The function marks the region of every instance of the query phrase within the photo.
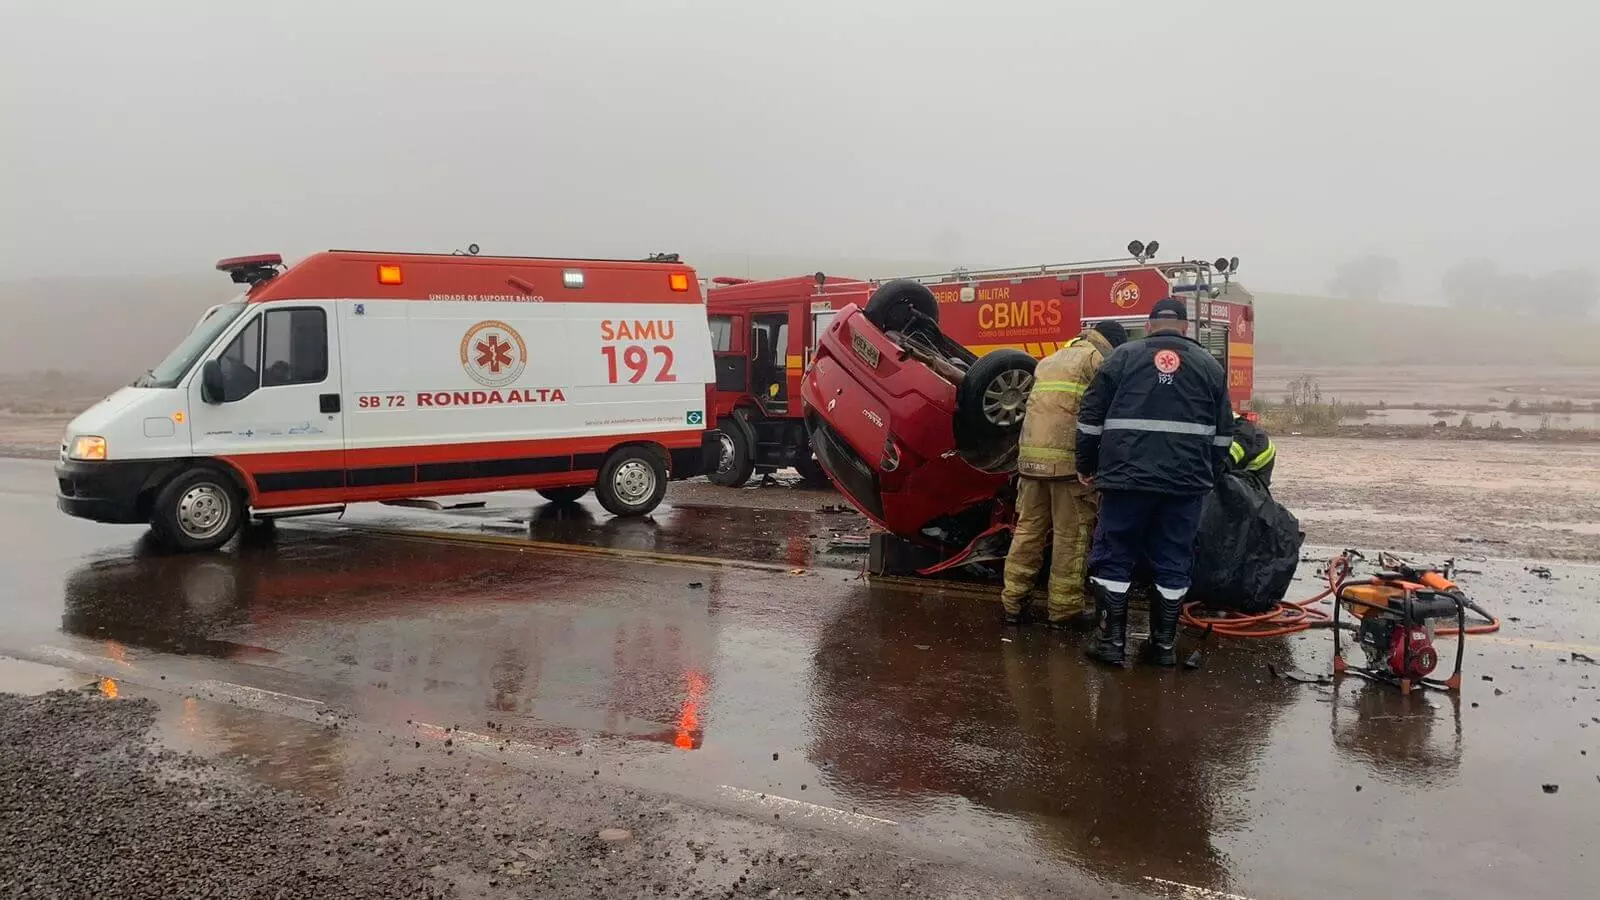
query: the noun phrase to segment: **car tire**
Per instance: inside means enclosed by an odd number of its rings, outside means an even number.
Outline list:
[[[207,466],[198,466],[179,473],[157,492],[151,512],[151,531],[165,549],[184,552],[195,552],[217,549],[234,537],[245,520],[247,511],[245,499],[232,478],[220,470]]]
[[[541,489],[537,489],[537,493],[550,502],[556,504],[572,504],[584,497],[590,490],[590,486],[569,486]]]
[[[751,478],[754,472],[754,442],[746,427],[736,418],[728,417],[719,420],[716,429],[719,445],[718,461],[716,467],[707,477],[710,482],[720,486],[734,488],[743,487]]]
[[[647,515],[656,509],[665,495],[668,479],[666,466],[660,455],[647,447],[630,446],[621,448],[612,453],[601,469],[595,492],[598,500],[607,511],[617,516],[634,517]]]
[[[913,311],[929,318],[937,323],[939,316],[937,300],[931,289],[917,281],[905,279],[897,279],[884,284],[874,291],[864,309],[864,316],[876,327],[885,332],[903,330],[913,319]]]
[[[956,414],[963,432],[979,436],[1014,436],[1020,432],[1028,395],[1032,387],[1037,360],[1025,352],[1012,349],[1003,349],[990,352],[979,359],[968,370],[957,392]]]

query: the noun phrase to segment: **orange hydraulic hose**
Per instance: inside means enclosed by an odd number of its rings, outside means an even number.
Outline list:
[[[1315,595],[1303,601],[1279,601],[1272,609],[1262,613],[1250,615],[1228,612],[1202,611],[1200,602],[1185,603],[1180,618],[1181,625],[1227,637],[1266,638],[1291,634],[1331,624],[1331,614],[1312,607],[1324,599],[1334,595],[1353,568],[1348,554],[1342,553],[1329,560],[1323,571],[1328,586]],[[1469,625],[1466,630],[1467,635],[1494,633],[1500,629],[1501,623],[1498,617],[1482,613],[1488,617],[1488,623]],[[1455,636],[1458,629],[1454,626],[1436,629],[1436,636]]]

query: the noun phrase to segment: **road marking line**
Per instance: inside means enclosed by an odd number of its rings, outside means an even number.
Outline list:
[[[209,691],[238,698],[247,698],[257,702],[270,700],[290,703],[318,708],[327,708],[328,704],[317,700],[246,685],[208,679],[193,681],[188,686],[192,689]]]
[[[1253,900],[1245,896],[1224,892],[1150,876],[1144,876],[1144,880],[1171,890],[1179,897],[1195,900]]]
[[[207,691],[251,703],[266,701],[284,702],[319,709],[327,707],[326,703],[313,699],[257,687],[212,679],[190,680],[181,676],[169,675],[167,685],[160,685],[144,670],[131,663],[107,657],[88,654],[66,648],[45,644],[32,647],[28,652],[34,656],[60,661],[76,670],[98,678],[115,677],[169,693],[197,693]]]
[[[870,828],[880,826],[898,827],[899,823],[895,821],[833,808],[767,793],[763,793],[722,784],[718,789],[725,797],[767,808],[777,807],[795,811],[802,815],[819,818],[859,828]]]

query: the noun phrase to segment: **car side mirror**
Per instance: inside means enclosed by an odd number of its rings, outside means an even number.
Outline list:
[[[218,360],[207,360],[202,366],[201,373],[201,400],[208,404],[219,404],[224,402],[225,396],[224,378],[221,365]]]

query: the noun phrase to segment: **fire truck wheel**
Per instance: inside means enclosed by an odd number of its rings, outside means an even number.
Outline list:
[[[807,455],[804,459],[796,462],[793,466],[808,486],[819,487],[825,487],[829,485],[829,478],[819,462],[813,456]]]
[[[1011,349],[1001,349],[986,354],[970,367],[958,390],[956,416],[961,420],[965,430],[976,434],[1014,435],[1020,432],[1028,395],[1032,387],[1037,360],[1025,352]]]
[[[575,503],[588,493],[590,489],[588,486],[565,487],[538,489],[537,492],[549,502],[557,504],[568,504]]]
[[[912,321],[911,310],[920,313],[937,323],[939,316],[938,304],[933,292],[925,285],[913,280],[899,279],[888,282],[876,289],[868,301],[864,313],[870,323],[885,332],[902,330]]]
[[[199,466],[178,474],[157,493],[151,513],[151,528],[158,541],[168,549],[179,551],[205,551],[222,546],[238,532],[245,516],[245,501],[232,479],[222,472],[208,466]]]
[[[646,516],[659,505],[667,489],[667,470],[664,462],[659,454],[646,447],[628,446],[613,452],[601,469],[599,479],[595,487],[597,499],[606,510],[617,516]]]
[[[719,486],[737,488],[747,484],[754,472],[753,440],[742,423],[730,417],[719,420],[717,428],[719,447],[719,456],[716,469],[708,475],[708,480]]]

